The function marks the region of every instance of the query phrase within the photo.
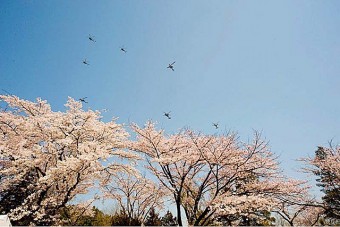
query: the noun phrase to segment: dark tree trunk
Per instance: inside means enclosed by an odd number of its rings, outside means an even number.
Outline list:
[[[176,199],[176,203],[177,213],[178,224],[179,226],[183,226],[181,216],[181,208],[180,199]]]

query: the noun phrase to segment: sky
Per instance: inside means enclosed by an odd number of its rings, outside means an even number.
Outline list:
[[[25,99],[32,100],[38,97],[48,100],[54,111],[63,111],[68,96],[76,98],[88,97],[84,107],[98,110],[107,109],[103,114],[105,122],[116,116],[119,123],[135,122],[142,125],[149,120],[157,121],[159,128],[163,128],[168,133],[173,133],[186,126],[207,134],[222,133],[227,130],[236,131],[244,141],[251,139],[254,130],[261,131],[274,153],[278,155],[284,172],[290,177],[305,178],[298,171],[302,163],[296,159],[313,155],[318,146],[327,146],[329,141],[340,144],[340,63],[340,1],[226,1],[177,1],[146,0],[142,1],[125,0],[121,1],[64,1],[0,0],[0,88]],[[174,72],[166,67],[175,60]],[[162,115],[171,110],[171,121]],[[216,130],[211,124],[218,121],[220,128]],[[91,42],[88,38],[90,33],[97,42]],[[121,46],[127,49],[127,54],[120,51]],[[90,65],[81,63],[85,58]]]

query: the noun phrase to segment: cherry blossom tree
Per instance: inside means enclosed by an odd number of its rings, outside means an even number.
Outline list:
[[[340,173],[339,171],[340,165],[339,147],[334,147],[330,144],[330,148],[323,147],[319,147],[315,153],[315,157],[302,158],[301,160],[305,162],[306,166],[302,169],[308,173],[314,174],[318,177],[317,181],[319,182],[317,185],[322,187],[322,190],[325,194],[322,202],[318,201],[310,196],[306,190],[301,191],[296,197],[287,198],[287,196],[281,198],[281,204],[273,211],[277,213],[291,226],[298,225],[310,226],[317,225],[335,225],[339,224],[339,193]]]
[[[288,190],[294,193],[288,193],[288,192],[277,197],[278,202],[273,211],[279,215],[288,225],[293,226],[310,226],[319,225],[323,219],[324,206],[314,197],[309,193],[310,186],[306,185],[302,188],[300,184],[299,187],[292,187]]]
[[[66,104],[67,112],[54,112],[46,101],[39,98],[34,102],[23,100],[15,96],[3,95],[0,98],[9,107],[0,111],[0,212],[8,214],[14,224],[27,225],[48,225],[54,223],[60,210],[78,194],[86,194],[90,188],[95,186],[97,182],[105,181],[113,174],[120,171],[129,171],[132,175],[134,170],[128,165],[122,163],[119,158],[124,158],[128,160],[135,160],[137,156],[124,150],[128,135],[121,125],[116,123],[114,119],[108,123],[103,122],[99,111],[83,110],[81,102],[69,98]]]
[[[128,224],[133,223],[133,220],[137,220],[141,223],[144,223],[148,215],[153,208],[162,209],[164,204],[164,200],[166,196],[166,193],[162,185],[157,185],[152,181],[143,177],[138,175],[134,175],[127,173],[118,173],[114,174],[111,180],[103,185],[103,190],[105,198],[112,199],[117,202],[119,208],[122,214],[128,218]]]
[[[145,154],[148,164],[148,168],[171,193],[176,204],[178,221],[179,225],[183,224],[181,216],[181,208],[183,206],[189,225],[205,225],[214,217],[227,214],[256,214],[256,211],[271,211],[279,202],[279,197],[288,193],[294,195],[300,192],[295,190],[303,183],[297,181],[287,180],[281,174],[275,157],[270,150],[266,142],[262,140],[259,133],[255,133],[253,141],[246,143],[240,142],[236,134],[216,135],[205,135],[189,130],[185,130],[173,135],[165,135],[164,130],[157,130],[154,123],[149,122],[142,128],[134,124],[132,128],[137,135],[137,141],[130,145],[131,149]]]
[[[314,205],[310,202],[306,204],[294,204],[289,202],[289,203],[282,202],[280,206],[276,207],[278,208],[273,211],[276,212],[281,217],[291,226],[311,226],[320,225],[320,222],[322,219],[323,214],[324,210],[322,206]]]

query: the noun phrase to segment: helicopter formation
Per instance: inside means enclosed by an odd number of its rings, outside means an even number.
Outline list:
[[[89,33],[88,38],[90,41],[95,43],[96,42],[95,37],[90,34]],[[169,64],[168,64],[167,68],[168,68],[173,71],[174,71],[174,67],[175,61],[173,63]],[[127,51],[125,47],[120,47],[120,51],[124,53],[127,53]],[[90,65],[87,60],[88,59],[85,59],[81,62],[86,65]]]
[[[175,71],[174,68],[174,64],[177,62],[175,61],[174,61],[165,68]],[[170,115],[171,111],[167,112],[163,112],[163,116],[167,117],[168,120],[171,120],[171,116]],[[95,37],[90,34],[88,36],[89,41],[93,42],[94,43],[96,42]],[[84,98],[79,98],[78,100],[83,103],[88,103],[88,101],[86,101],[87,97],[82,97]],[[125,47],[120,47],[120,51],[124,53],[125,55],[127,52],[127,51]],[[82,62],[83,64],[88,66],[90,65],[86,58]],[[219,123],[217,122],[218,123],[213,123],[212,126],[214,126],[216,130],[217,129],[219,128]]]

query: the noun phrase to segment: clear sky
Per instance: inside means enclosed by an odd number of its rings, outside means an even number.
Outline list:
[[[176,1],[147,0],[143,1],[62,1],[0,0],[0,87],[22,98],[32,100],[39,96],[48,100],[54,110],[62,110],[68,96],[76,98],[87,96],[89,102],[84,108],[109,109],[104,115],[106,121],[113,116],[119,117],[119,123],[135,122],[143,125],[149,118],[158,122],[169,134],[185,126],[208,133],[220,133],[227,129],[238,131],[243,140],[251,139],[253,129],[260,130],[269,141],[273,152],[280,155],[281,166],[289,176],[300,176],[294,172],[300,164],[295,159],[313,154],[317,145],[326,145],[332,138],[336,144],[340,142],[340,1]],[[176,60],[174,73],[165,67]],[[168,120],[163,115],[163,111],[171,111],[172,119]],[[219,121],[220,129],[215,130],[211,123]],[[95,43],[88,40],[89,33],[95,37]],[[127,49],[126,55],[120,51],[121,45]],[[89,66],[82,64],[84,57],[89,61]]]

